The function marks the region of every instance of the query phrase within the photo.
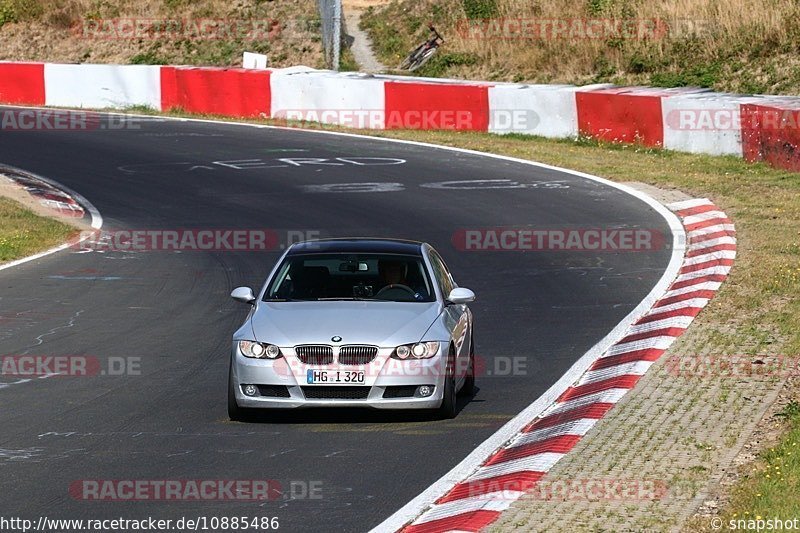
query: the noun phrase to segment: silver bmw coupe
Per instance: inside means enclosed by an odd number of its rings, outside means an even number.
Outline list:
[[[431,409],[442,419],[456,416],[456,394],[473,392],[475,384],[473,317],[468,305],[476,296],[469,289],[458,287],[440,255],[428,243],[385,239],[328,239],[294,244],[283,254],[257,295],[248,287],[236,288],[231,297],[252,307],[244,323],[233,335],[228,392],[228,414],[232,420],[245,420],[258,409],[310,407],[368,407],[388,409]]]

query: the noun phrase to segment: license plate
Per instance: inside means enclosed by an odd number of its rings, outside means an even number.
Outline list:
[[[307,384],[365,384],[365,371],[339,371],[311,370],[307,370]]]

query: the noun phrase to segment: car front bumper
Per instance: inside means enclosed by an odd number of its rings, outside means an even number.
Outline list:
[[[304,364],[291,353],[275,360],[245,358],[238,349],[238,342],[233,342],[231,379],[236,400],[239,407],[273,409],[315,407],[363,407],[381,409],[430,409],[439,407],[442,401],[445,377],[443,358],[440,353],[429,359],[402,361],[389,357],[392,349],[381,349],[374,362],[361,366],[341,365],[313,366]],[[316,370],[365,371],[365,383],[356,385],[309,385],[304,380],[308,369]],[[362,393],[358,399],[335,398],[307,398],[306,393],[311,387],[331,389],[361,388]],[[388,388],[402,387],[406,390],[424,385],[433,386],[433,393],[425,397],[420,396],[416,390],[411,397],[383,397]],[[243,385],[279,387],[287,397],[259,394],[255,396],[244,395]]]

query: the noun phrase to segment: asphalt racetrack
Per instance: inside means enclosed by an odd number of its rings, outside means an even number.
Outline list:
[[[0,132],[0,162],[56,180],[86,197],[103,214],[104,230],[268,230],[279,238],[272,251],[66,251],[0,272],[0,355],[88,356],[100,366],[96,376],[0,377],[0,516],[86,518],[279,517],[281,531],[365,531],[375,526],[442,476],[492,433],[538,397],[642,300],[662,276],[671,256],[667,245],[647,250],[464,251],[458,236],[467,231],[504,227],[543,230],[640,229],[669,236],[667,222],[647,204],[611,186],[563,172],[449,150],[322,133],[151,118],[138,121],[138,127],[90,131]],[[437,422],[415,414],[378,411],[291,411],[273,421],[233,424],[226,416],[226,392],[231,333],[242,323],[248,309],[227,296],[237,285],[260,287],[288,239],[299,237],[379,236],[429,241],[444,257],[460,285],[474,290],[475,339],[480,366],[476,396],[463,399],[456,419]],[[275,493],[269,501],[91,501],[69,490],[82,480],[256,480],[274,480]]]

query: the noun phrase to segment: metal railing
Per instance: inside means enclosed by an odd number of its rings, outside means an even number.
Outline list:
[[[341,0],[318,0],[318,4],[321,20],[321,29],[322,39],[326,64],[328,68],[338,71],[339,67],[340,59],[342,36],[342,4]]]

